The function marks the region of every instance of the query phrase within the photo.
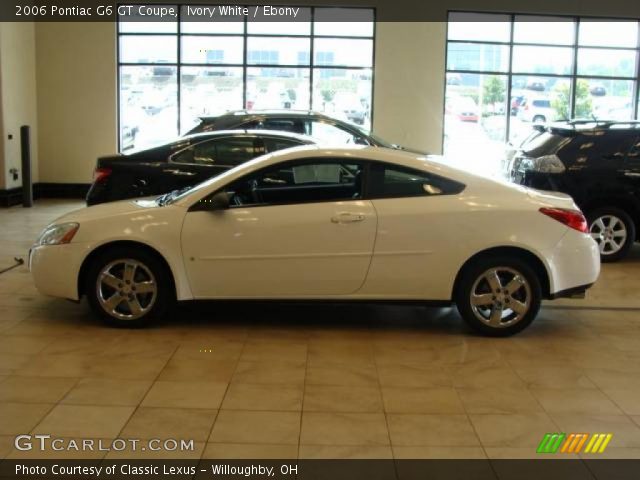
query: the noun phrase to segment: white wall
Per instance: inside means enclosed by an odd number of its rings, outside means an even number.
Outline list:
[[[445,38],[446,24],[442,22],[406,23],[385,22],[377,24],[376,35],[376,54],[374,78],[375,83],[374,100],[374,132],[393,143],[432,153],[441,153],[444,88]]]
[[[1,119],[0,160],[0,189],[11,189],[22,185],[22,175],[20,137],[20,125],[31,125],[32,169],[32,177],[34,181],[38,181],[38,159],[35,49],[35,31],[33,22],[21,22],[17,23],[1,22],[0,27],[0,91],[2,113]],[[16,181],[8,172],[13,168],[20,170],[20,177]],[[9,134],[14,138],[9,140]]]
[[[40,182],[90,183],[97,156],[116,152],[117,146],[116,121],[116,50],[115,25],[108,23],[63,23],[48,22],[36,24],[37,65],[38,118],[40,161]]]

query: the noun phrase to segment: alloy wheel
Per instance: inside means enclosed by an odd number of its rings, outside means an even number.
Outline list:
[[[470,299],[471,308],[476,318],[488,326],[495,328],[503,328],[511,326],[521,321],[530,310],[532,296],[531,287],[526,277],[515,269],[508,267],[494,267],[481,274],[476,280],[471,288]]]
[[[626,226],[623,220],[614,215],[602,215],[594,220],[590,227],[590,233],[592,237],[598,244],[601,255],[613,255],[620,251],[624,246],[626,242],[628,234]]]
[[[110,316],[122,320],[135,320],[142,317],[151,310],[157,298],[158,290],[156,279],[150,270],[140,261],[133,259],[118,259],[107,264],[99,273],[96,280],[96,291],[99,304]]]

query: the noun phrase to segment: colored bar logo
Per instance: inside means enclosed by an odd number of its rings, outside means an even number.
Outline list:
[[[546,433],[535,451],[540,454],[551,454],[560,453],[569,454],[573,453],[576,454],[581,452],[595,454],[603,453],[608,445],[612,438],[612,433],[598,433],[594,434],[582,433],[572,433],[568,434],[562,433]]]

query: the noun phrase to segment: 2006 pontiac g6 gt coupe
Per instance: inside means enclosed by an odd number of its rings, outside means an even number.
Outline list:
[[[535,319],[542,299],[579,295],[598,279],[600,264],[598,247],[589,234],[585,219],[570,197],[481,178],[447,166],[440,159],[379,148],[322,148],[300,147],[260,157],[189,189],[151,198],[117,202],[85,208],[63,216],[45,229],[30,252],[30,266],[38,289],[45,294],[77,300],[85,294],[96,313],[115,325],[139,325],[163,315],[175,300],[211,299],[400,300],[455,304],[463,318],[474,328],[488,335],[506,336],[521,331]]]

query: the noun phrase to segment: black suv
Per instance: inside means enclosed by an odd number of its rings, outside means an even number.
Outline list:
[[[625,256],[635,241],[640,240],[637,227],[640,223],[640,122],[597,121],[570,121],[535,127],[534,132],[524,141],[507,166],[507,175],[513,182],[537,189],[559,191],[571,195],[576,203],[586,213],[592,237],[598,242],[602,261],[615,261]]]
[[[357,126],[313,111],[280,110],[259,111],[241,110],[231,112],[215,117],[200,117],[200,123],[187,133],[190,134],[220,130],[243,129],[260,129],[286,131],[298,134],[311,136],[321,143],[340,144],[353,144],[392,148],[399,148]]]

